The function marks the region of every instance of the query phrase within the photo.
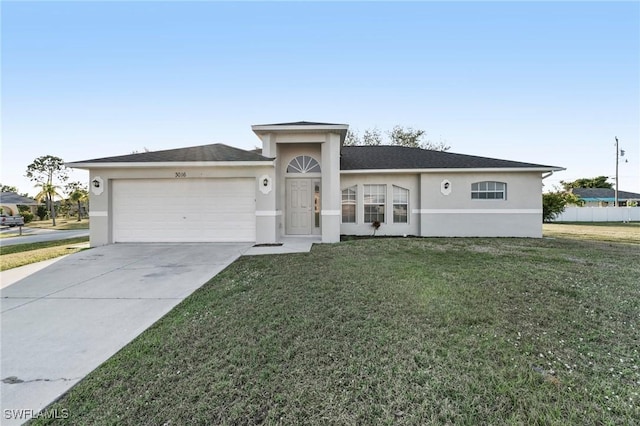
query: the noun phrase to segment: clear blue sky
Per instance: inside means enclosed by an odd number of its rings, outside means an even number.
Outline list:
[[[2,183],[17,186],[21,192],[36,193],[31,183],[23,177],[27,165],[36,157],[49,154],[71,161],[125,154],[144,148],[156,150],[221,142],[242,148],[252,148],[260,143],[249,127],[253,124],[306,120],[345,123],[361,132],[368,127],[387,131],[396,124],[427,130],[429,140],[446,140],[455,152],[567,167],[544,182],[552,185],[564,180],[601,175],[614,176],[615,165],[614,136],[618,137],[629,161],[620,165],[621,189],[640,192],[640,2],[534,2],[288,3],[148,2],[2,2]],[[87,172],[78,172],[73,178],[87,181]]]

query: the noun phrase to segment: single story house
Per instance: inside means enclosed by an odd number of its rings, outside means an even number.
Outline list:
[[[248,151],[221,144],[216,144],[95,159],[69,163],[72,167],[90,171],[91,246],[123,242],[220,242],[243,241],[261,243],[277,243],[285,236],[314,236],[326,243],[339,242],[341,234],[371,235],[374,223],[380,223],[377,235],[532,237],[542,237],[542,178],[564,168],[399,146],[342,146],[349,126],[345,124],[295,122],[251,126],[262,142],[262,150]]]
[[[15,216],[19,215],[19,210],[18,206],[21,205],[29,206],[31,213],[36,214],[37,206],[41,203],[31,198],[20,195],[14,192],[2,192],[0,195],[0,211],[4,214]]]
[[[583,206],[588,207],[598,207],[615,206],[615,190],[610,188],[573,188],[569,191],[585,202]],[[624,191],[618,191],[618,206],[627,206],[629,202],[634,202],[640,205],[640,194]]]

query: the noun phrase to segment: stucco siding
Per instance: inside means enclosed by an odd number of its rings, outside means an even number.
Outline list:
[[[284,144],[293,143],[293,144],[304,143],[308,144],[311,143],[324,143],[327,137],[327,133],[321,132],[298,132],[294,133],[284,133],[276,134],[275,137],[276,143],[280,144]]]
[[[542,237],[542,231],[541,214],[533,213],[485,213],[459,211],[455,213],[445,212],[438,214],[421,214],[422,231],[421,236],[428,237],[521,237],[538,238]]]
[[[421,175],[423,208],[458,209],[541,209],[542,203],[541,196],[542,186],[540,173],[489,173],[475,172],[473,173],[461,173],[439,174],[425,173]],[[471,198],[471,184],[483,181],[494,181],[506,183],[506,200],[479,200]],[[447,196],[441,192],[441,183],[447,179],[451,184],[451,191]]]
[[[463,237],[477,236],[520,237],[542,237],[541,212],[541,176],[539,172],[525,173],[474,173],[377,174],[345,173],[341,175],[341,190],[357,186],[356,223],[342,223],[340,227],[342,235],[370,235],[374,232],[371,223],[364,223],[364,185],[373,184],[381,184],[386,185],[385,221],[375,235],[458,236]],[[506,183],[507,195],[505,200],[480,200],[471,198],[471,187],[474,182],[493,181]],[[393,184],[409,190],[409,215],[407,224],[393,223]],[[449,182],[450,193],[442,192],[443,181]]]
[[[322,145],[322,163],[324,167],[322,173],[322,189],[321,196],[322,200],[321,213],[322,243],[334,243],[340,241],[340,209],[341,205],[340,184],[340,149],[341,145],[340,136],[335,133],[327,133],[325,142]]]
[[[421,175],[421,236],[489,236],[542,237],[542,229],[541,175],[537,172],[527,173],[477,173],[425,174]],[[474,182],[493,181],[506,183],[506,200],[483,200],[471,198],[471,187]],[[444,180],[449,181],[451,192],[446,196],[441,189]]]

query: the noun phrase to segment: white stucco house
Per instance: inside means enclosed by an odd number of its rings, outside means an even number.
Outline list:
[[[252,125],[252,131],[262,140],[262,150],[248,151],[221,144],[216,144],[95,159],[67,164],[90,172],[91,246],[125,242],[220,242],[243,241],[261,243],[276,243],[286,236],[315,236],[325,243],[339,242],[341,235],[370,235],[374,221],[381,223],[376,235],[542,237],[542,178],[564,168],[399,146],[343,146],[349,125],[309,122]]]

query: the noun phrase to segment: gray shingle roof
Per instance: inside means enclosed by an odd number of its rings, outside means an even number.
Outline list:
[[[607,188],[574,188],[570,191],[576,195],[583,199],[615,199],[615,190]],[[618,191],[618,199],[622,201],[629,199],[634,200],[640,200],[640,194],[624,191]]]
[[[26,197],[20,195],[14,192],[2,192],[0,195],[0,203],[5,204],[29,205],[37,205],[39,204],[36,200]]]
[[[534,168],[561,169],[557,167],[452,153],[397,146],[347,146],[342,148],[341,155],[341,170],[373,170],[398,169],[495,168]],[[74,164],[138,163],[172,162],[259,161],[271,161],[272,159],[263,156],[254,150],[248,151],[222,144],[209,144],[211,145],[198,146],[101,158],[69,163],[72,168]]]
[[[392,169],[450,169],[467,168],[471,169],[478,168],[544,168],[556,170],[561,168],[557,167],[476,156],[398,146],[379,146],[346,146],[342,148],[340,170],[369,170]]]
[[[81,163],[125,163],[148,162],[201,162],[224,161],[269,161],[273,160],[254,152],[240,149],[222,144],[212,144],[206,145],[158,151],[131,154],[127,155],[108,157],[70,163],[70,165]]]

